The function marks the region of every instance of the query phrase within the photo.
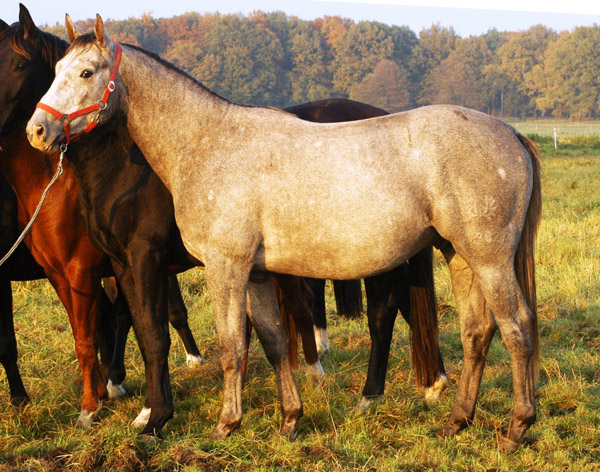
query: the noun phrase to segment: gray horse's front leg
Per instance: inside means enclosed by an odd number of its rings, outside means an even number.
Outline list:
[[[221,258],[206,263],[206,281],[213,308],[217,335],[221,351],[220,356],[224,374],[223,397],[223,403],[221,413],[216,427],[212,434],[213,439],[225,439],[236,429],[240,426],[242,418],[242,388],[243,384],[242,365],[247,349],[245,341],[246,323],[246,291],[250,268]]]
[[[290,439],[294,437],[297,423],[302,414],[302,403],[293,376],[288,354],[288,339],[282,321],[274,288],[271,273],[254,273],[249,277],[248,292],[250,307],[249,313],[254,327],[268,359],[274,369],[281,400],[283,423],[282,421],[281,433]]]

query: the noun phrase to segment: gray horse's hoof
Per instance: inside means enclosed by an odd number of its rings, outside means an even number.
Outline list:
[[[213,431],[211,435],[211,439],[216,440],[223,440],[228,438],[235,429],[239,428],[239,422],[235,425],[227,425],[220,422]]]
[[[501,437],[499,441],[499,448],[502,452],[507,453],[512,453],[516,451],[521,447],[522,443],[518,443],[506,437]]]
[[[285,421],[280,430],[281,435],[288,439],[288,440],[292,441],[295,439],[296,435],[296,430],[297,420],[293,420],[295,421]]]

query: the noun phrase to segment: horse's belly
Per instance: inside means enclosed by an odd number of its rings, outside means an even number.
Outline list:
[[[257,252],[256,265],[272,272],[324,279],[354,279],[378,274],[390,270],[405,261],[425,246],[428,239],[424,231],[407,238],[401,232],[383,232],[374,236],[357,227],[355,232],[350,237],[346,234],[327,238],[321,237],[301,239],[298,235],[285,237],[272,241],[267,238]],[[361,239],[361,232],[368,236]]]

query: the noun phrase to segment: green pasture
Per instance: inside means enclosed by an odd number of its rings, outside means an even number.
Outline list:
[[[524,134],[535,134],[549,136],[553,136],[555,129],[559,139],[574,136],[579,136],[600,135],[600,121],[587,121],[583,122],[577,121],[549,119],[520,121],[518,120],[506,119],[504,120]]]
[[[296,441],[289,442],[278,435],[280,416],[274,376],[256,339],[252,342],[244,398],[244,417],[242,428],[225,441],[211,441],[210,434],[220,411],[222,378],[210,306],[201,269],[180,275],[192,327],[207,363],[194,371],[187,370],[182,343],[173,335],[170,365],[176,413],[164,430],[164,440],[139,440],[130,424],[143,405],[144,383],[143,363],[132,335],[127,350],[127,397],[106,404],[97,423],[89,431],[75,428],[81,391],[80,376],[67,315],[47,281],[14,283],[15,318],[22,375],[33,402],[21,411],[10,406],[6,378],[0,372],[0,470],[87,470],[293,471],[600,471],[600,181],[600,147],[592,142],[579,152],[577,147],[554,149],[540,129],[533,136],[543,150],[543,185],[544,207],[537,248],[537,271],[541,349],[540,381],[537,387],[538,421],[527,433],[525,446],[509,456],[498,452],[497,440],[506,428],[512,405],[512,382],[510,358],[498,334],[489,353],[474,424],[454,438],[445,440],[435,437],[448,416],[462,364],[459,324],[446,268],[437,254],[435,273],[440,311],[440,342],[452,385],[437,408],[426,410],[411,370],[407,328],[399,316],[392,348],[385,398],[367,413],[355,413],[366,374],[369,343],[366,318],[350,321],[336,317],[329,292],[331,352],[322,360],[328,378],[315,387],[299,369],[296,377],[305,406]]]

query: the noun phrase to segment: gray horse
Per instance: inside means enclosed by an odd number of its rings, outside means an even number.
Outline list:
[[[208,289],[212,298],[224,372],[223,407],[213,436],[223,439],[241,424],[246,290],[256,330],[275,371],[282,403],[282,434],[293,435],[303,407],[287,360],[286,337],[279,319],[271,272],[330,279],[357,279],[390,270],[432,243],[441,249],[448,263],[461,322],[464,366],[450,418],[439,435],[452,436],[472,420],[487,351],[497,323],[512,359],[514,406],[508,432],[501,445],[506,450],[517,448],[536,416],[534,389],[538,356],[538,344],[533,249],[541,208],[539,165],[534,146],[511,127],[484,114],[455,106],[432,106],[378,118],[342,124],[314,124],[275,109],[237,105],[218,96],[159,57],[136,47],[112,43],[98,14],[93,34],[79,36],[67,16],[67,29],[72,37],[78,36],[56,68],[56,79],[26,127],[30,141],[37,149],[54,150],[70,135],[92,128],[93,119],[103,124],[118,112],[126,115],[130,134],[173,195],[177,222],[188,251],[205,264]],[[160,429],[173,411],[158,402],[161,395],[170,401],[169,383],[158,374],[149,376],[150,422]],[[72,120],[53,118],[77,109],[94,110],[93,114],[72,113]],[[149,347],[153,341],[147,332],[140,341]],[[88,107],[102,97],[98,107]]]

